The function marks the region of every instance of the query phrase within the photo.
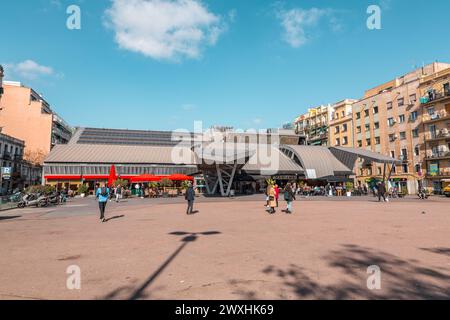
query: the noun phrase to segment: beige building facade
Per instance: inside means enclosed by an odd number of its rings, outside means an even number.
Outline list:
[[[299,116],[294,122],[295,132],[298,134],[306,137],[306,142],[308,145],[325,146],[329,146],[329,122],[331,118],[332,109],[332,105],[323,105],[308,109],[308,112],[304,114]]]
[[[332,106],[331,118],[329,122],[329,145],[333,146],[354,147],[354,134],[353,127],[352,108],[352,104],[356,102],[356,100],[350,99],[345,99],[345,100],[338,102]]]
[[[70,126],[52,110],[49,104],[35,91],[31,88],[26,87],[18,82],[8,82],[3,82],[4,92],[1,103],[2,107],[0,113],[0,126],[5,134],[15,137],[21,140],[25,141],[25,146],[24,159],[33,163],[41,164],[46,156],[54,145],[68,143],[72,134],[72,130]]]
[[[423,123],[424,141],[422,150],[424,155],[422,166],[425,176],[425,185],[436,193],[441,193],[445,182],[448,182],[450,178],[450,68],[448,68],[422,79],[420,85],[420,99]]]
[[[424,138],[422,120],[422,107],[419,99],[421,94],[419,88],[421,80],[431,76],[449,67],[449,64],[439,63],[432,63],[367,91],[363,98],[353,104],[353,120],[355,147],[362,148],[380,153],[402,161],[401,165],[388,166],[386,171],[391,180],[391,186],[396,187],[404,193],[415,194],[424,181],[423,162],[425,154]],[[356,169],[356,181],[361,184],[370,183],[377,179],[382,180],[386,169],[380,165],[366,164],[361,161]]]

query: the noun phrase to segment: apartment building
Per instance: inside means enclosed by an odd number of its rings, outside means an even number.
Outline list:
[[[309,109],[307,113],[299,116],[294,122],[295,132],[300,135],[305,136],[307,145],[328,146],[329,144],[329,122],[331,118],[332,109],[332,105],[322,105],[320,106]]]
[[[4,73],[4,69],[2,65],[0,65],[0,100],[1,102],[1,98],[3,94],[4,89],[3,88],[3,81]],[[1,104],[0,106],[1,108]]]
[[[417,192],[424,179],[423,164],[425,153],[422,119],[422,108],[419,98],[421,94],[419,88],[422,79],[432,76],[450,67],[450,64],[438,63],[432,63],[374,88],[366,91],[364,97],[353,104],[352,113],[354,132],[355,146],[387,155],[402,161],[402,164],[388,168],[391,184],[406,193],[413,194]],[[357,183],[366,183],[371,180],[383,178],[384,168],[379,165],[375,165],[359,162],[357,170]]]
[[[3,83],[4,91],[1,103],[0,120],[0,126],[5,134],[12,136],[21,140],[25,141],[25,149],[24,158],[28,161],[38,164],[42,164],[44,159],[54,145],[67,143],[70,139],[72,134],[72,128],[60,117],[54,112],[47,101],[33,89],[25,86],[18,82],[12,82],[6,81]]]
[[[435,193],[441,193],[444,181],[450,180],[450,68],[441,71],[428,76],[421,79],[419,88],[420,92],[420,102],[422,114],[424,138],[423,150],[424,154],[424,159],[422,164],[425,174],[425,181],[426,187],[432,188]]]
[[[353,128],[352,105],[358,100],[349,99],[345,99],[345,100],[338,102],[332,106],[331,118],[329,122],[329,145],[333,146],[354,147],[354,132]]]

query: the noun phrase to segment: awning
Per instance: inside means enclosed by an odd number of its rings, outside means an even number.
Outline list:
[[[391,164],[393,163],[397,164],[401,164],[401,161],[385,155],[364,149],[351,148],[343,147],[330,147],[329,149],[334,156],[348,167],[353,168],[358,157],[362,158],[366,161],[378,163],[386,163]]]

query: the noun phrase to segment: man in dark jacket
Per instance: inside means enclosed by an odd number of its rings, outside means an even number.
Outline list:
[[[383,182],[379,182],[378,185],[378,196],[379,202],[381,201],[381,197],[383,198],[384,202],[386,202],[386,198],[385,193],[386,195],[386,190],[385,183]]]
[[[295,201],[295,194],[294,194],[290,183],[288,183],[285,188],[284,197],[287,203],[287,209],[284,211],[288,214],[291,214],[292,212],[292,203],[294,199]]]
[[[195,192],[193,187],[191,183],[190,182],[187,191],[186,189],[185,199],[188,203],[187,211],[186,214],[193,214],[193,208],[195,197]]]

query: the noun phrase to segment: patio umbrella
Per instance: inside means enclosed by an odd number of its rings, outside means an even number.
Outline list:
[[[169,180],[176,181],[192,181],[194,180],[193,177],[181,174],[174,174],[167,177]]]
[[[139,176],[133,177],[131,178],[131,182],[145,182],[160,181],[161,179],[161,177],[149,174],[144,174]]]
[[[114,165],[112,165],[110,169],[110,171],[108,181],[108,185],[110,188],[113,184],[118,178],[117,174],[116,173],[116,169]]]

